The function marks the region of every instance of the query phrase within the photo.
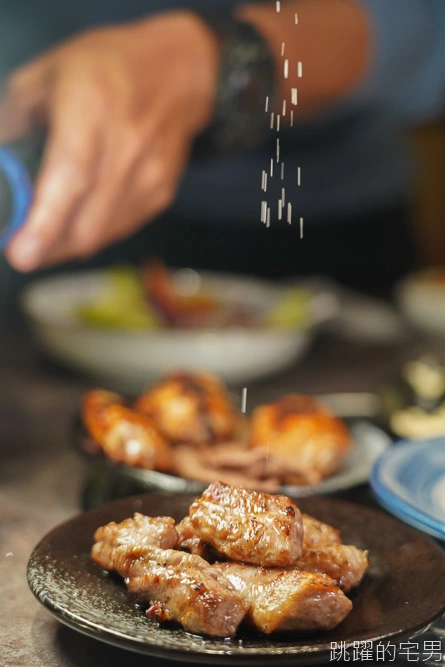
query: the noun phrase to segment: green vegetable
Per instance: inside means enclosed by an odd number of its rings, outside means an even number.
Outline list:
[[[144,330],[157,328],[160,324],[145,297],[143,287],[136,271],[130,267],[114,267],[107,272],[107,278],[108,286],[106,292],[98,297],[79,306],[77,313],[80,321],[86,324],[104,328],[127,330]]]
[[[309,322],[310,293],[301,288],[288,288],[275,306],[266,313],[264,323],[269,326],[279,329],[297,327],[301,327]]]

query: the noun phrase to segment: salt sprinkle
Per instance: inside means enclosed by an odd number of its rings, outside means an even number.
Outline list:
[[[289,202],[287,206],[287,221],[290,225],[292,221],[292,204]]]
[[[297,70],[297,76],[300,78],[302,78],[303,75],[302,70],[302,61],[298,61]]]
[[[276,5],[276,11],[279,13],[281,9],[281,2],[277,0]]]
[[[287,58],[284,63],[284,78],[286,78],[287,80],[289,73],[289,62]]]
[[[286,114],[286,100],[283,100],[282,111],[282,115],[285,116]]]
[[[301,169],[299,166],[297,169],[297,185],[300,186],[301,186]]]
[[[247,387],[244,387],[242,390],[241,407],[241,411],[242,413],[246,413],[247,401]]]
[[[303,238],[303,217],[300,217],[300,238]]]
[[[268,112],[269,104],[269,96],[266,96],[265,105],[265,110],[266,114]]]

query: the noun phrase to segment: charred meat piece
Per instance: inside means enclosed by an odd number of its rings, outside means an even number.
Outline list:
[[[339,544],[329,544],[327,543],[313,549],[303,547],[303,551],[301,557],[295,561],[295,566],[304,570],[317,573],[324,573],[336,581],[344,591],[348,591],[353,587],[358,585],[362,579],[369,564],[366,551],[363,551],[354,546]]]
[[[143,574],[129,578],[127,582],[128,590],[137,595],[139,599],[151,603],[146,615],[160,622],[169,620],[178,622],[190,633],[222,637],[233,636],[244,617],[249,605],[240,594],[236,592],[229,583],[224,584],[222,575],[218,580],[206,570],[180,566],[164,566],[151,561]]]
[[[95,542],[91,553],[93,560],[103,568],[109,570],[116,570],[116,557],[124,552],[130,553],[133,560],[142,556],[146,547],[157,547],[163,549],[170,549],[176,546],[178,538],[174,520],[170,517],[149,517],[136,512],[133,517],[126,519],[119,524],[112,522],[97,529],[94,535]]]
[[[351,445],[351,439],[345,424],[327,408],[312,397],[290,393],[274,403],[260,406],[254,410],[251,421],[251,433],[250,446],[255,447],[268,447],[272,456],[276,456],[280,461],[287,460],[289,464],[289,475],[283,482],[299,484],[303,478],[308,483],[317,483],[324,478],[337,472],[341,467]],[[299,471],[296,475],[295,468]]]
[[[151,419],[146,415],[124,405],[123,400],[119,395],[100,390],[93,390],[86,393],[83,400],[82,413],[83,422],[88,432],[93,439],[102,449],[109,458],[116,462],[149,469],[167,470],[171,468],[172,462],[171,448],[169,443]]]
[[[246,490],[240,487],[226,485],[220,482],[213,482],[189,508],[190,523],[198,536],[229,559],[266,566],[286,567],[293,564],[301,554],[303,531],[301,515],[294,503],[288,497]]]
[[[352,609],[352,604],[332,579],[324,575],[306,572],[296,569],[269,568],[253,567],[248,565],[227,562],[213,565],[212,567],[222,573],[251,605],[246,618],[253,627],[267,634],[280,631],[299,631],[328,630],[339,624]]]
[[[204,373],[195,374],[179,373],[168,376],[138,399],[136,408],[151,417],[166,438],[175,443],[184,443],[194,445],[208,444],[228,439],[233,436],[237,428],[239,419],[235,412],[226,389],[222,383],[214,376]]]

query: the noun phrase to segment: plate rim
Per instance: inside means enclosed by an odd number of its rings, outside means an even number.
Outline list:
[[[386,449],[375,463],[372,469],[370,477],[370,485],[375,495],[388,511],[412,526],[438,539],[445,540],[445,523],[428,514],[413,503],[399,496],[396,492],[389,489],[382,478],[382,469],[392,457],[397,457],[403,449],[408,450],[419,450],[433,443],[437,443],[444,438],[442,437],[431,439],[427,439],[419,441],[411,441],[403,439],[396,442],[392,447]]]
[[[185,662],[225,664],[228,660],[233,664],[250,664],[269,663],[272,657],[279,657],[284,665],[291,661],[303,665],[327,662],[331,651],[326,644],[319,646],[304,645],[298,648],[285,646],[281,649],[265,653],[259,652],[257,647],[243,648],[243,652],[232,652],[228,644],[228,651],[207,649],[200,651],[193,650],[187,651],[183,647],[171,646],[160,646],[154,641],[147,641],[111,630],[104,625],[83,618],[72,612],[67,608],[65,609],[51,599],[47,590],[41,591],[32,576],[33,559],[37,557],[38,550],[57,533],[63,529],[67,529],[71,523],[79,521],[83,516],[98,514],[106,508],[111,509],[113,505],[131,505],[143,497],[161,497],[166,495],[146,493],[112,501],[104,505],[80,513],[57,525],[42,538],[33,550],[28,562],[27,571],[28,584],[34,596],[56,619],[72,629],[102,642],[142,654]],[[445,611],[445,596],[442,606],[426,619],[411,626],[371,636],[373,644],[413,637],[429,625]],[[313,501],[325,503],[332,503],[349,510],[360,509],[366,516],[383,514],[380,510],[335,498],[319,497],[304,499],[309,502]],[[444,549],[427,535],[421,533],[403,523],[403,529],[422,537],[437,553],[445,557]],[[184,498],[190,498],[195,494],[189,492],[180,494]],[[392,516],[386,516],[387,520],[396,521]],[[353,646],[354,638],[346,646]],[[360,638],[364,642],[367,638]]]

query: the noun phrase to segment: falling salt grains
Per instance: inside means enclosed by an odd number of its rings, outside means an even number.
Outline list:
[[[281,199],[284,207],[285,203],[285,188],[282,188],[281,191]]]
[[[281,180],[284,180],[284,162],[282,162],[281,165]]]
[[[270,122],[270,129],[273,129],[274,125],[274,112],[271,113]]]
[[[277,163],[279,162],[280,152],[280,146],[279,139],[277,139],[276,150],[276,155]]]
[[[284,78],[286,78],[287,80],[289,73],[289,61],[287,58],[284,62]]]
[[[280,116],[281,115],[277,114],[277,118],[276,129],[278,133],[280,130]]]
[[[295,13],[295,25],[297,25],[299,23],[298,14],[299,13]]]
[[[267,201],[262,200],[264,201],[261,202],[261,222],[266,223],[267,213]]]
[[[286,100],[283,100],[282,111],[283,118],[286,114]]]
[[[266,227],[269,228],[270,226],[270,207],[267,207],[266,222]]]
[[[296,106],[298,103],[298,94],[297,87],[296,89],[295,87],[291,89],[291,101],[294,106]]]
[[[291,110],[290,117],[290,123],[291,127],[293,126],[294,122],[294,112],[295,111]]]
[[[302,61],[298,61],[297,70],[297,74],[298,78],[302,78],[303,74],[303,68]]]
[[[278,14],[281,10],[281,2],[277,0],[276,5],[276,11]]]
[[[271,158],[270,163],[270,176],[272,179],[273,175],[273,158]]]
[[[14,553],[13,555],[13,552],[7,552],[5,555],[6,558],[10,558],[13,557]]]
[[[268,112],[269,104],[269,96],[266,96],[265,105],[265,110],[266,114]]]
[[[284,56],[285,48],[285,42],[282,42],[281,52],[281,56]]]
[[[300,217],[300,237],[302,240],[303,236],[303,223],[304,225],[303,217]]]
[[[289,202],[287,205],[287,221],[290,225],[292,221],[292,204]]]
[[[268,190],[267,189],[267,174],[265,170],[263,170],[262,173],[262,180],[261,189],[264,191]]]
[[[244,387],[242,390],[241,405],[241,413],[245,414],[246,413],[247,403],[247,387]]]
[[[278,220],[281,220],[282,218],[283,203],[281,199],[279,200],[278,201]]]
[[[299,166],[297,169],[297,185],[300,186],[301,186],[301,169]]]

